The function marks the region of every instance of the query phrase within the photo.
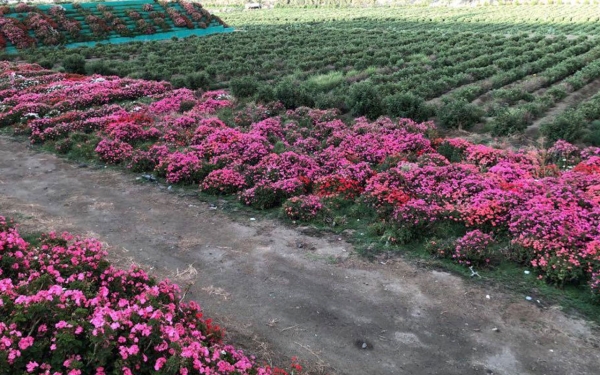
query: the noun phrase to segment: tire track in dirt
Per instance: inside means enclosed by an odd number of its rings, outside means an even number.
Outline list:
[[[513,295],[441,272],[418,268],[399,259],[370,263],[357,258],[349,244],[328,235],[313,237],[264,218],[251,221],[243,213],[233,218],[195,199],[168,192],[164,186],[136,183],[135,176],[108,169],[80,168],[53,155],[33,151],[27,144],[0,136],[0,215],[16,215],[24,229],[66,230],[95,237],[109,244],[110,258],[124,268],[135,262],[159,277],[169,276],[184,287],[191,283],[186,297],[199,301],[208,316],[214,316],[226,328],[230,342],[279,365],[295,354],[316,374],[521,374],[596,374],[600,356],[597,337],[587,323],[565,316],[555,308],[542,310]]]

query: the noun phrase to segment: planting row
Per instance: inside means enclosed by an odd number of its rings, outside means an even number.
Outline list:
[[[384,117],[372,122],[361,116],[350,123],[340,121],[337,110],[317,110],[304,107],[287,111],[279,102],[262,106],[250,105],[235,109],[233,99],[222,91],[199,94],[187,89],[172,90],[168,84],[108,77],[86,77],[53,73],[35,65],[4,63],[0,76],[0,125],[13,127],[17,133],[29,135],[32,142],[54,148],[57,152],[98,159],[109,164],[121,165],[135,172],[153,173],[171,183],[196,185],[207,194],[235,195],[245,204],[261,209],[280,207],[293,220],[319,221],[343,225],[357,219],[370,222],[369,232],[392,249],[412,241],[425,242],[433,255],[480,267],[494,267],[498,262],[511,261],[535,269],[539,277],[558,284],[589,284],[594,292],[598,292],[600,272],[600,148],[579,149],[561,140],[548,150],[502,150],[457,139],[440,139],[432,122],[418,123],[408,119],[394,120]]]
[[[549,109],[580,84],[586,84],[598,78],[593,68],[598,55],[598,41],[585,35],[550,35],[546,26],[522,19],[508,20],[499,12],[489,31],[476,22],[462,24],[449,20],[473,17],[482,12],[492,17],[487,9],[439,9],[440,15],[447,14],[447,20],[418,21],[420,12],[434,13],[438,10],[408,7],[400,9],[313,10],[283,9],[262,12],[228,13],[228,19],[246,32],[165,43],[134,44],[122,46],[111,45],[41,54],[31,53],[21,57],[49,68],[63,68],[68,72],[105,74],[157,80],[167,80],[177,87],[212,89],[229,88],[236,97],[266,103],[277,100],[291,110],[300,106],[340,109],[344,113],[375,119],[380,115],[409,117],[418,120],[435,119],[439,126],[469,130],[474,125],[488,122],[494,136],[520,133],[536,119],[545,116]],[[497,98],[482,111],[467,104],[485,94]],[[566,84],[542,94],[536,90],[562,81]],[[518,81],[527,81],[527,86],[513,87]],[[542,8],[554,12],[552,6]]]
[[[140,35],[148,35],[185,28],[190,29],[198,28],[205,29],[211,26],[226,26],[220,18],[212,15],[198,3],[189,3],[182,0],[175,2],[146,3],[137,1],[119,3],[116,8],[107,3],[84,4],[76,3],[41,8],[24,3],[19,3],[13,7],[6,6],[0,7],[0,49],[7,47],[7,42],[19,49],[26,49],[38,46],[53,46],[70,43],[105,39],[112,36],[129,37]]]
[[[61,234],[51,233],[42,235],[37,246],[26,243],[13,222],[0,215],[0,367],[3,373],[23,373],[80,375],[127,374],[288,374],[283,370],[257,366],[255,359],[222,342],[223,331],[203,315],[201,307],[195,302],[182,302],[179,287],[167,280],[158,281],[139,268],[133,267],[126,271],[113,268],[106,259],[107,254],[100,241],[75,237],[66,232]],[[302,369],[295,362],[292,369]]]

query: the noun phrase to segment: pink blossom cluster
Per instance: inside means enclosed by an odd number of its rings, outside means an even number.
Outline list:
[[[53,6],[48,10],[48,14],[57,24],[59,30],[63,30],[67,32],[72,38],[78,37],[81,29],[81,23],[77,20],[66,17],[65,9],[61,6]]]
[[[42,235],[39,247],[32,246],[25,241],[11,222],[0,215],[0,362],[14,373],[63,374],[71,375],[120,373],[127,374],[148,374],[166,371],[181,374],[243,374],[264,375],[287,372],[257,366],[254,359],[231,346],[222,344],[222,330],[203,316],[200,306],[196,302],[182,303],[178,287],[167,280],[159,282],[146,274],[142,269],[134,267],[126,271],[114,268],[106,261],[106,252],[99,241],[74,237],[67,233]]]
[[[136,171],[154,172],[171,183],[197,184],[202,190],[214,194],[237,194],[243,202],[258,208],[295,207],[316,196],[325,207],[340,199],[372,210],[375,221],[395,228],[389,238],[392,243],[424,237],[440,226],[447,225],[463,228],[461,236],[468,232],[471,236],[463,240],[483,241],[488,235],[512,248],[520,262],[537,270],[541,276],[558,283],[587,282],[600,271],[600,185],[600,149],[588,148],[583,150],[560,140],[549,151],[501,149],[471,143],[462,139],[439,139],[432,123],[417,123],[408,119],[394,120],[383,117],[373,122],[361,117],[349,123],[340,120],[338,112],[300,108],[286,112],[279,104],[253,105],[234,111],[234,121],[229,125],[214,115],[219,109],[232,106],[231,97],[224,91],[197,93],[186,89],[174,90],[165,84],[105,77],[68,76],[52,73],[34,65],[1,63],[0,100],[5,109],[0,115],[0,125],[29,129],[33,142],[56,142],[82,133],[93,134],[100,142],[96,149],[99,157],[106,162],[123,164]],[[456,260],[478,262],[478,251],[463,252]],[[134,101],[144,96],[154,101],[148,106]]]
[[[25,23],[29,29],[33,30],[37,39],[46,45],[55,45],[59,44],[62,40],[62,36],[57,29],[58,27],[56,23],[51,19],[47,16],[40,13],[32,12],[27,15]]]
[[[313,195],[302,195],[300,196],[296,196],[289,199],[283,204],[283,208],[286,215],[293,220],[310,221],[316,218],[324,207],[319,196]]]
[[[203,191],[213,194],[233,194],[243,189],[246,184],[245,177],[236,170],[227,168],[215,170],[210,172],[203,181],[201,187]]]
[[[180,27],[186,27],[191,29],[194,28],[193,22],[186,16],[182,14],[173,7],[172,7],[166,2],[160,2],[161,6],[163,7],[173,22],[175,26]]]
[[[196,5],[189,2],[181,0],[178,0],[177,2],[193,20],[197,22],[201,21],[204,16],[203,13],[199,12],[194,5]]]
[[[27,27],[17,20],[17,19],[0,16],[0,32],[15,46],[20,49],[25,49],[35,47],[35,40],[27,34]]]
[[[459,262],[471,266],[471,265],[484,266],[490,263],[493,252],[491,246],[494,241],[492,236],[477,229],[468,232],[461,238],[456,241],[456,245],[452,257]]]

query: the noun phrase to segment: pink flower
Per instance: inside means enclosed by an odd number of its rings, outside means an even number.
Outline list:
[[[37,362],[31,361],[26,365],[26,368],[27,372],[31,373],[32,372],[38,367],[39,367],[39,364]]]
[[[20,340],[18,345],[21,350],[24,350],[33,345],[34,339],[33,337],[29,336],[24,338],[23,338]]]
[[[156,362],[154,368],[157,371],[159,371],[167,361],[166,358],[162,357],[160,357]]]

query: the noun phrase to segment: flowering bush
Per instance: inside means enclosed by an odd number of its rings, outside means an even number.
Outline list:
[[[461,238],[458,239],[452,255],[453,259],[462,264],[470,265],[485,266],[489,265],[494,254],[491,246],[494,242],[493,237],[478,230],[474,230],[467,233]]]
[[[95,150],[98,154],[100,159],[105,162],[112,164],[118,164],[131,156],[133,152],[133,147],[127,143],[117,140],[103,139],[97,146]]]
[[[314,220],[323,208],[322,204],[319,197],[314,195],[305,195],[293,197],[283,203],[283,208],[286,215],[292,220],[309,221]]]
[[[201,187],[203,191],[213,194],[231,194],[240,191],[246,184],[244,176],[236,171],[231,169],[219,169],[211,172],[207,175],[202,184]]]
[[[222,330],[203,315],[201,308],[196,302],[182,302],[178,287],[167,280],[158,281],[148,275],[141,269],[134,267],[125,271],[114,268],[106,261],[106,253],[99,241],[74,237],[67,233],[42,235],[40,247],[33,247],[24,240],[12,223],[0,215],[0,366],[15,373],[82,374],[139,374],[170,373],[251,374],[255,375],[286,374],[283,370],[258,367],[253,357],[248,357],[233,347],[222,343]],[[293,362],[294,370],[302,367]]]
[[[187,183],[191,184],[200,182],[204,176],[202,161],[197,152],[193,151],[187,152],[175,152],[162,159],[157,167],[158,170],[162,170],[167,181],[171,183]]]

